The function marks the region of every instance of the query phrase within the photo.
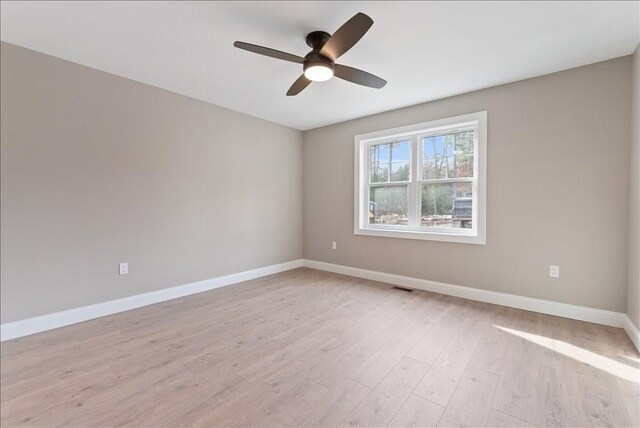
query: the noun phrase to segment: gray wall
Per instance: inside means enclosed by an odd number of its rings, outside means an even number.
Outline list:
[[[625,312],[627,272],[629,160],[631,85],[631,56],[600,63],[304,132],[304,258],[496,291],[616,311]],[[353,235],[353,135],[483,110],[488,110],[487,245],[477,245],[359,236]],[[552,279],[548,276],[549,264],[561,265],[561,278]],[[338,250],[331,250],[331,241],[338,241]]]
[[[640,154],[640,44],[636,49],[633,56],[633,82],[631,115],[632,121],[632,126],[630,165],[629,221],[628,278],[627,301],[627,313],[634,324],[640,329],[640,204],[640,176],[639,172]]]
[[[301,258],[302,254],[302,132],[4,43],[1,47],[1,294],[3,323]],[[116,268],[121,261],[129,261],[130,275],[118,277]]]

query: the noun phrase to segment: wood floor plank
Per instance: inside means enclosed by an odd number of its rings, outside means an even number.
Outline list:
[[[490,372],[500,374],[504,366],[511,337],[511,334],[499,328],[501,326],[509,325],[509,319],[515,315],[518,310],[516,309],[504,307],[497,307],[490,328],[490,332],[482,337],[474,353],[471,358],[470,365],[476,368]]]
[[[444,302],[446,312],[440,320],[436,322],[432,329],[415,345],[407,355],[412,358],[422,361],[430,366],[456,335],[461,328],[467,315],[470,301],[458,300],[448,298]]]
[[[397,311],[387,311],[388,315],[382,318],[367,320],[367,332],[356,342],[334,358],[329,359],[323,358],[312,368],[313,372],[310,377],[319,383],[330,388],[334,386],[347,376],[353,373],[387,344],[398,340],[398,331],[407,327],[405,316],[425,304],[419,294],[414,296],[402,296],[407,305],[400,305]],[[416,330],[421,332],[417,320],[414,325]],[[393,368],[400,361],[399,357],[389,369]],[[409,335],[413,342],[419,338]],[[382,380],[386,372],[379,376]],[[374,387],[376,384],[364,386]]]
[[[102,367],[87,371],[80,376],[53,384],[47,385],[8,402],[2,402],[1,426],[15,426],[24,425],[29,426],[52,422],[52,416],[61,404],[65,408],[64,412],[80,408],[85,400],[95,395],[97,391],[111,389],[118,384],[116,377],[108,367]],[[71,401],[74,405],[67,405]]]
[[[444,411],[443,407],[424,399],[414,394],[411,394],[389,424],[388,427],[436,427]]]
[[[372,390],[346,377],[343,381],[327,392],[317,401],[313,403],[309,412],[301,422],[300,426],[309,427],[324,427],[337,426],[364,398]]]
[[[418,305],[406,314],[400,316],[398,322],[392,326],[393,333],[390,339],[358,368],[350,377],[360,383],[371,388],[375,387],[399,362],[415,345],[423,337],[434,327],[434,323],[443,315],[444,311],[432,310],[440,306],[441,301],[436,298],[418,300]],[[404,334],[397,334],[400,330]]]
[[[500,412],[492,408],[489,417],[487,424],[488,427],[503,428],[528,428],[533,426],[513,417]]]
[[[288,366],[281,369],[240,396],[233,399],[196,421],[195,426],[254,426],[258,425],[269,426],[295,426],[304,416],[304,410],[328,391],[326,388],[308,379],[304,370],[304,363],[294,362]]]
[[[504,337],[507,342],[505,351],[506,357],[501,371],[499,384],[494,401],[493,407],[503,413],[508,414],[533,425],[538,418],[537,413],[540,398],[544,392],[539,387],[542,377],[546,355],[546,351],[535,344],[507,330],[508,335]],[[518,311],[508,325],[501,326],[505,328],[509,327],[514,333],[526,333],[540,335],[540,315],[524,311]]]
[[[339,425],[344,426],[385,426],[390,423],[396,413],[400,409],[428,368],[426,364],[420,361],[405,357],[400,362],[363,400]]]
[[[603,426],[628,425],[632,422],[617,384],[615,376],[617,363],[605,356],[608,352],[600,341],[595,340],[596,335],[592,326],[563,318],[544,315],[542,319],[541,345],[552,349],[553,353],[549,355],[549,359],[544,368],[555,375],[547,381],[553,388],[552,393],[544,395],[553,399],[547,399],[539,414],[538,424],[544,422],[549,425],[564,426],[570,421],[581,421],[588,426]],[[594,353],[591,349],[599,353]]]
[[[493,373],[471,367],[467,367],[442,417],[439,422],[439,426],[446,427],[456,426],[457,427],[472,427],[487,426],[487,422],[491,411],[491,407],[496,389],[498,384],[499,376]]]
[[[201,373],[194,375],[192,382],[164,391],[164,397],[155,402],[153,406],[142,411],[121,424],[125,426],[164,426],[168,427],[193,426],[201,419],[215,413],[237,397],[241,397],[253,390],[256,386],[247,382],[235,374],[227,372],[219,374],[215,372],[209,372],[205,374]]]
[[[483,304],[473,303],[471,314],[465,319],[459,332],[437,358],[427,373],[417,386],[414,393],[440,405],[446,407],[458,384],[481,338],[490,332],[490,315]]]

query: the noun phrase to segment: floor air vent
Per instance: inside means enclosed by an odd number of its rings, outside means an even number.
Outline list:
[[[412,291],[413,293],[413,289],[406,288],[397,286],[394,286],[390,289],[397,290],[411,293]]]

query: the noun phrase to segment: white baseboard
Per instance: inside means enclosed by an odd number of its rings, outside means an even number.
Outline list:
[[[624,318],[624,325],[623,327],[626,332],[637,349],[640,351],[640,331],[634,324],[629,317],[625,313]]]
[[[305,267],[366,279],[378,281],[400,286],[443,294],[478,301],[573,319],[621,328],[625,329],[636,347],[640,350],[638,335],[638,331],[626,314],[622,313],[533,298],[450,284],[422,279],[334,264],[305,259],[303,262]]]
[[[0,341],[4,341],[45,331],[137,308],[210,290],[269,275],[293,269],[304,266],[301,259],[292,261],[210,279],[119,299],[31,318],[8,323],[0,325]]]

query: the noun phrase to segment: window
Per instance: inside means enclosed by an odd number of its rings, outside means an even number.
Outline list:
[[[485,240],[486,116],[486,112],[479,112],[355,137],[355,234],[482,244]]]

